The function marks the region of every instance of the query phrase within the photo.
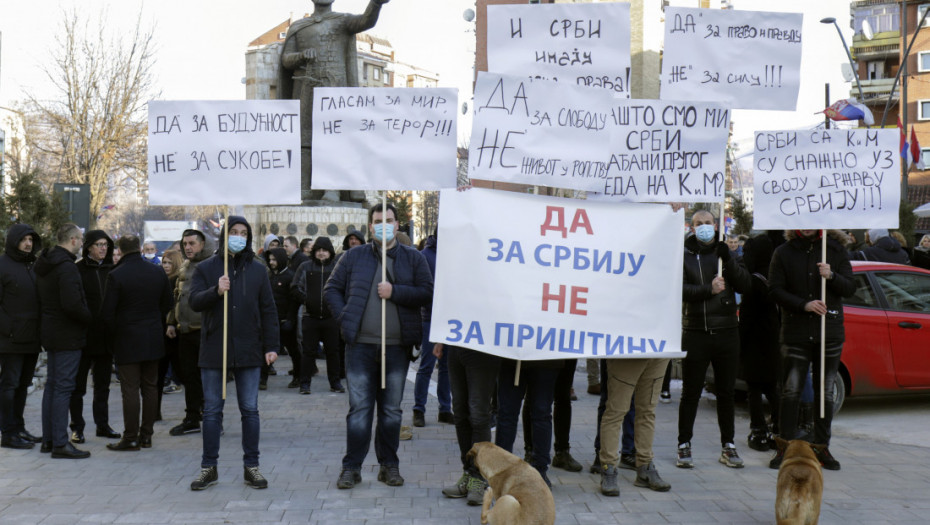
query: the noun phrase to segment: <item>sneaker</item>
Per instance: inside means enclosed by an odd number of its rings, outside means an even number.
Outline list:
[[[654,491],[661,492],[666,492],[670,490],[671,485],[663,480],[659,475],[652,461],[648,464],[642,466],[637,469],[636,479],[634,481],[634,486],[641,487],[646,487]]]
[[[425,415],[422,411],[414,410],[413,413],[413,427],[425,427]]]
[[[738,455],[735,445],[732,443],[727,443],[722,449],[721,455],[719,459],[719,462],[731,468],[743,468],[744,464],[743,460]]]
[[[438,422],[443,423],[450,424],[454,424],[454,417],[452,412],[440,412],[438,415]]]
[[[302,384],[301,384],[299,389],[299,393],[303,395],[310,395],[311,393],[310,384],[308,383],[304,383]]]
[[[169,394],[176,393],[182,391],[182,387],[176,384],[172,383],[164,387],[163,392],[163,394]]]
[[[330,391],[334,393],[345,393],[346,391],[341,382],[336,382],[330,386]]]
[[[362,481],[361,473],[357,470],[343,469],[337,481],[337,489],[350,489]]]
[[[404,478],[400,475],[398,466],[388,466],[382,465],[379,470],[378,481],[383,482],[389,486],[402,486],[404,483]]]
[[[666,404],[671,403],[672,399],[669,391],[661,391],[660,396],[660,402],[664,404]]]
[[[260,382],[259,385],[259,390],[263,390],[261,391],[267,390],[267,383],[265,382]]]
[[[199,475],[195,480],[191,482],[190,487],[192,491],[198,491],[203,490],[217,482],[218,478],[217,466],[208,467],[202,468]]]
[[[841,467],[840,463],[833,457],[828,448],[825,445],[824,447],[815,449],[815,454],[825,470],[839,471]]]
[[[784,450],[777,450],[775,456],[770,460],[769,464],[769,468],[777,470],[781,468],[780,467],[784,457]]]
[[[620,458],[619,464],[619,468],[631,470],[637,470],[636,463],[636,459],[635,454],[629,454],[621,453]]]
[[[599,458],[600,457],[596,455],[594,460],[590,468],[589,467],[589,472],[593,474],[602,474],[603,472]]]
[[[442,489],[442,492],[445,497],[456,499],[466,497],[468,494],[468,485],[470,480],[472,479],[469,473],[463,472],[462,476],[459,479],[453,486]]]
[[[610,496],[614,497],[619,496],[618,473],[617,468],[613,466],[609,466],[603,469],[600,487],[601,493],[606,496]]]
[[[467,504],[470,506],[479,506],[483,504],[484,494],[488,487],[488,483],[481,477],[471,477],[468,482],[467,487]]]
[[[288,383],[287,388],[298,388],[300,385],[299,379],[296,376]]]
[[[771,445],[768,438],[767,432],[754,427],[748,437],[748,444],[751,449],[759,451],[766,451],[771,450]]]
[[[693,462],[691,454],[691,446],[690,442],[679,444],[677,451],[677,459],[676,466],[680,468],[693,468]]]
[[[180,436],[182,435],[201,432],[200,423],[187,420],[184,420],[178,425],[170,429],[169,434],[172,436]]]
[[[564,450],[562,451],[556,451],[551,463],[553,467],[562,469],[571,472],[580,472],[584,467],[572,457],[568,450]]]
[[[253,467],[244,467],[244,482],[253,488],[258,489],[264,489],[268,487],[268,482],[259,471],[259,466]]]

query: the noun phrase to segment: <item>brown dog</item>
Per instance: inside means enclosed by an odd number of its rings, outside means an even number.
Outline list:
[[[821,445],[814,445],[802,440],[793,440],[788,442],[780,438],[775,438],[779,451],[785,451],[778,475],[775,510],[777,525],[818,525],[823,489],[823,479],[821,465],[813,449]]]
[[[523,460],[490,442],[475,443],[467,455],[467,459],[473,462],[489,485],[484,495],[481,517],[481,524],[502,525],[552,525],[555,520],[555,507],[553,497],[550,490],[538,472]],[[490,503],[496,499],[493,508]]]

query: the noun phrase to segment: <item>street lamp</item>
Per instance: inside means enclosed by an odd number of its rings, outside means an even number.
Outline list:
[[[854,62],[847,44],[841,30],[834,17],[827,17],[820,20],[821,23],[826,24],[833,24],[837,31],[842,43],[854,75],[859,95],[859,100],[861,103],[864,99],[860,81],[856,65]],[[869,128],[868,123],[865,127]]]

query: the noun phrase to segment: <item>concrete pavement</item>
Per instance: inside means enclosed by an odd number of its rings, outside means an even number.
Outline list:
[[[114,452],[104,449],[109,440],[94,437],[89,392],[84,405],[88,428],[86,448],[93,456],[85,460],[54,459],[36,449],[27,451],[0,449],[0,521],[3,525],[98,523],[177,524],[272,523],[457,525],[480,523],[480,507],[468,507],[464,500],[445,499],[439,491],[456,480],[461,471],[453,425],[436,423],[437,403],[432,397],[427,407],[427,427],[413,429],[414,439],[401,442],[400,467],[407,484],[394,489],[376,481],[377,465],[372,450],[362,471],[363,481],[355,490],[337,490],[335,484],[344,450],[348,395],[329,393],[324,375],[316,378],[312,396],[299,395],[296,389],[287,389],[289,361],[285,356],[276,364],[280,375],[269,378],[269,390],[259,393],[262,420],[261,467],[271,486],[265,490],[255,490],[243,485],[239,423],[234,384],[230,384],[220,456],[219,483],[202,492],[189,491],[189,483],[199,471],[201,434],[171,438],[167,430],[183,418],[183,393],[164,396],[164,421],[156,423],[153,448],[136,452]],[[737,445],[747,467],[732,470],[718,463],[719,440],[712,396],[701,401],[693,442],[694,470],[684,470],[674,467],[677,426],[677,391],[671,404],[660,404],[657,411],[656,465],[663,478],[672,484],[671,492],[659,493],[632,486],[634,472],[621,470],[621,497],[607,498],[599,494],[599,477],[586,472],[593,457],[597,397],[585,394],[585,376],[581,365],[574,378],[579,400],[573,404],[572,454],[587,468],[579,474],[550,469],[559,524],[629,523],[633,524],[774,523],[775,471],[766,467],[771,454],[753,451],[745,445],[749,418],[744,405],[737,407]],[[886,442],[857,430],[840,413],[831,450],[843,466],[840,472],[824,471],[825,487],[821,524],[929,523],[930,519],[930,448]],[[41,389],[29,397],[26,414],[27,427],[36,434],[40,428]],[[122,431],[119,385],[111,386],[111,426]],[[407,382],[404,405],[404,423],[410,425],[413,385]],[[925,434],[930,433],[927,411],[919,411]],[[522,432],[514,449],[522,455]]]

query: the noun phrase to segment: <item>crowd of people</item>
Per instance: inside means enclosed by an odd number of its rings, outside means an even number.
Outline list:
[[[259,254],[253,251],[253,230],[244,217],[229,216],[218,248],[209,251],[203,231],[186,229],[176,245],[162,254],[132,234],[114,240],[102,230],[83,231],[70,223],[56,231],[56,245],[43,250],[37,231],[22,223],[8,229],[0,272],[0,447],[19,449],[38,447],[53,458],[86,459],[83,408],[89,373],[93,375],[92,412],[97,436],[114,440],[106,448],[125,452],[151,447],[167,376],[184,386],[185,416],[168,435],[202,434],[201,470],[189,487],[200,491],[216,483],[224,404],[224,366],[235,383],[242,428],[243,480],[255,489],[269,486],[259,469],[259,392],[265,389],[278,355],[286,353],[293,363],[289,387],[310,395],[318,358],[325,358],[329,392],[349,394],[345,452],[336,486],[344,490],[358,485],[373,433],[379,481],[391,486],[404,485],[398,456],[406,375],[411,361],[420,358],[414,390],[413,426],[425,426],[429,379],[438,365],[438,421],[455,425],[463,475],[442,494],[480,506],[487,483],[466,454],[476,442],[492,441],[512,453],[522,420],[525,458],[549,485],[549,466],[577,472],[584,468],[569,452],[576,359],[518,362],[471,349],[428,341],[438,238],[435,232],[415,248],[398,228],[396,208],[378,204],[368,211],[368,236],[357,230],[347,235],[338,254],[330,238],[265,237]],[[820,401],[820,319],[826,318],[824,384],[833,385],[844,341],[842,300],[856,292],[850,260],[875,260],[930,267],[930,234],[911,250],[892,231],[868,230],[865,245],[858,246],[849,232],[809,230],[764,232],[751,237],[719,240],[716,217],[703,210],[693,213],[684,243],[681,376],[676,466],[692,469],[694,424],[709,365],[713,367],[720,445],[719,462],[729,468],[744,467],[735,443],[734,384],[741,369],[749,389],[750,425],[747,444],[755,450],[774,450],[774,437],[810,439],[824,468],[838,470],[841,464],[830,452],[833,390],[826,388],[823,418],[801,403],[805,386],[812,380],[814,406]],[[653,447],[656,404],[670,401],[670,359],[659,357],[589,361],[589,393],[601,395],[592,472],[601,474],[600,490],[606,496],[619,496],[618,468],[636,470],[635,485],[658,491],[671,490],[656,470]],[[47,376],[42,400],[41,437],[29,432],[23,417],[27,394],[41,349],[47,352]],[[114,369],[119,379],[124,426],[121,434],[109,422],[109,387]],[[778,469],[782,457],[777,451],[768,466]],[[828,248],[826,262],[820,259],[822,243]],[[821,279],[826,279],[826,296],[821,296]]]

